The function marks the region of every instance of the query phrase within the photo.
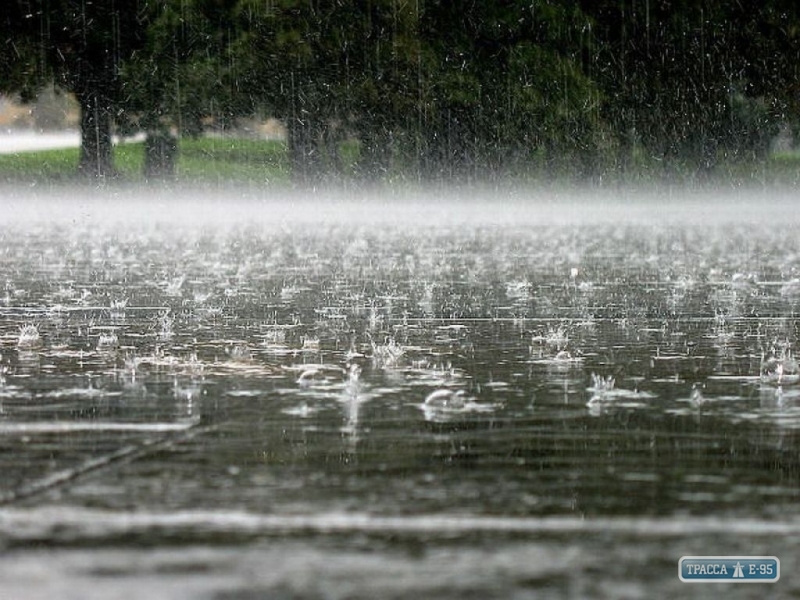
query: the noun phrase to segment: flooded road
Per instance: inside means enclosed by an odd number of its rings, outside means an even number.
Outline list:
[[[570,597],[749,597],[754,587],[681,583],[676,566],[681,555],[776,555],[783,562],[781,581],[756,591],[780,599],[800,592],[792,567],[798,556],[800,369],[795,359],[800,281],[800,247],[792,211],[773,198],[722,200],[665,197],[635,202],[551,197],[459,204],[450,199],[402,202],[261,198],[232,201],[215,195],[192,205],[170,199],[19,193],[9,198],[10,217],[0,229],[0,504],[0,585],[14,597],[44,598],[66,589],[65,597],[237,598]]]

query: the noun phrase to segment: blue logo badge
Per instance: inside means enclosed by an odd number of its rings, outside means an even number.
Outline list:
[[[722,581],[739,582],[755,582],[772,583],[777,582],[780,576],[780,562],[778,558],[773,556],[683,556],[679,562],[679,578],[685,582],[718,582]]]

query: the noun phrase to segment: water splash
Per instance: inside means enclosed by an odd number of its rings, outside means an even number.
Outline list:
[[[494,411],[498,408],[498,404],[482,403],[477,401],[474,397],[470,396],[462,389],[440,388],[429,393],[418,407],[423,411],[425,420],[431,422],[447,422],[471,413],[485,413]]]
[[[20,329],[17,341],[17,346],[22,350],[32,350],[41,346],[41,340],[38,328],[35,324],[26,324],[20,328]]]
[[[425,398],[424,403],[426,407],[443,410],[463,410],[467,401],[466,393],[462,390],[439,389],[432,392]]]
[[[692,390],[689,399],[689,401],[692,407],[699,410],[705,405],[707,401],[702,391],[705,386],[697,383],[693,383]]]
[[[784,345],[777,351],[773,348],[770,355],[762,355],[760,369],[761,382],[780,385],[789,385],[797,383],[800,379],[800,367],[797,361],[793,356],[791,349],[788,345]]]
[[[387,337],[385,343],[381,344],[376,344],[372,338],[373,337],[368,335],[372,352],[372,360],[376,365],[386,367],[396,367],[406,352],[405,348],[398,344],[394,337]]]
[[[593,373],[591,374],[592,386],[587,390],[592,394],[587,404],[588,408],[596,410],[604,407],[631,408],[640,408],[648,406],[646,401],[656,398],[655,394],[646,391],[625,389],[617,387],[615,378],[610,375],[604,377]]]
[[[98,339],[97,348],[98,351],[111,351],[117,349],[119,345],[118,337],[114,331],[101,333]]]
[[[119,299],[113,299],[110,303],[109,309],[111,318],[117,320],[121,320],[125,318],[126,314],[126,308],[128,304],[128,298],[121,298]]]
[[[316,364],[314,365],[304,365],[302,371],[295,382],[302,388],[325,387],[335,384],[340,385],[344,383],[347,372],[342,368],[335,365]]]
[[[588,390],[592,392],[592,396],[588,403],[588,404],[592,404],[610,401],[611,399],[611,393],[615,390],[616,382],[614,377],[610,375],[604,377],[593,372],[591,375],[592,385]]]
[[[157,321],[158,329],[157,335],[158,339],[166,341],[171,339],[174,335],[174,328],[175,316],[170,314],[169,310],[165,311],[159,316]]]
[[[186,275],[181,275],[164,283],[165,291],[165,295],[172,297],[177,297],[182,296],[183,292],[182,290],[184,283],[186,279]]]
[[[570,338],[566,328],[563,324],[557,327],[549,327],[545,333],[532,336],[529,348],[529,353],[533,361],[542,363],[563,364],[567,365],[572,364],[579,364],[583,362],[583,357],[580,350],[574,350],[570,348]]]

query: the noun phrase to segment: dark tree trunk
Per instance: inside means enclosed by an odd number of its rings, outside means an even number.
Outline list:
[[[106,95],[99,91],[90,89],[77,94],[81,112],[81,152],[79,166],[79,171],[87,176],[102,179],[116,176],[113,163],[111,129],[112,121],[112,102]]]
[[[145,145],[144,174],[147,179],[158,179],[165,180],[174,179],[175,175],[175,166],[177,154],[177,142],[175,138],[167,132],[161,131],[150,131],[148,135]]]
[[[313,126],[308,117],[304,119],[290,119],[287,127],[288,147],[290,165],[292,178],[294,183],[302,186],[312,184],[318,180],[321,174],[321,159],[319,149],[319,141],[317,133],[317,128]]]

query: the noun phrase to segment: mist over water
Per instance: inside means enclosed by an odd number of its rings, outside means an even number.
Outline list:
[[[103,597],[130,586],[153,597],[245,597],[254,591],[291,597],[405,597],[411,593],[440,597],[700,597],[720,589],[682,584],[675,573],[681,555],[776,554],[788,570],[770,593],[787,598],[798,591],[788,569],[797,556],[800,402],[796,312],[800,301],[800,247],[791,195],[764,191],[453,189],[418,193],[112,189],[7,189],[0,236],[0,502],[0,541],[6,550],[0,580],[23,597],[43,597],[52,586],[73,589],[83,597]],[[724,592],[745,598],[740,585]]]
[[[604,187],[580,186],[524,187],[475,183],[461,188],[453,185],[364,189],[357,187],[351,190],[333,184],[330,189],[295,190],[278,186],[266,189],[250,186],[223,186],[218,188],[180,184],[173,187],[156,184],[151,187],[115,185],[103,186],[2,186],[6,222],[26,225],[60,222],[112,225],[168,223],[177,226],[252,224],[265,226],[312,223],[374,226],[380,224],[408,224],[434,227],[547,224],[638,223],[645,225],[693,223],[713,228],[725,223],[791,223],[797,221],[793,189],[748,187],[733,187],[716,190],[677,185],[643,186],[624,185]]]

